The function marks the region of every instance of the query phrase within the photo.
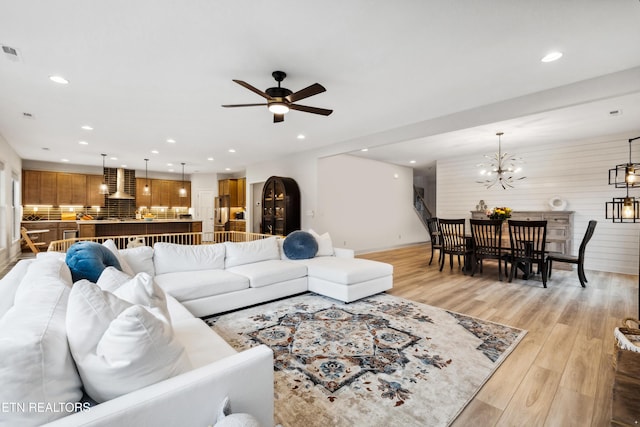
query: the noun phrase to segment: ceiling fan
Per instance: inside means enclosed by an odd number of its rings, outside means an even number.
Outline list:
[[[294,104],[294,102],[301,100],[326,91],[322,85],[315,83],[305,88],[294,93],[290,90],[281,86],[281,82],[285,79],[286,73],[282,71],[274,71],[272,74],[273,78],[278,82],[278,86],[269,88],[264,92],[243,81],[234,79],[233,81],[259,95],[266,99],[267,103],[249,104],[221,105],[223,107],[235,107],[268,106],[268,108],[274,115],[274,123],[283,122],[285,114],[290,110],[294,110],[327,116],[331,114],[333,110]]]

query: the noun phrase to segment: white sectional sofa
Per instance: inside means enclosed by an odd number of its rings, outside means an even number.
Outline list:
[[[352,301],[391,289],[393,285],[393,266],[385,263],[355,258],[353,250],[333,248],[309,259],[289,260],[282,249],[283,239],[271,237],[266,239],[239,243],[228,242],[210,245],[183,245],[160,243],[154,245],[152,258],[156,282],[168,293],[173,296],[196,316],[202,317],[300,293],[310,291],[346,302]],[[129,259],[128,250],[119,252]]]
[[[104,243],[118,258],[123,274],[110,267],[99,276],[98,285],[73,283],[63,254],[41,253],[36,260],[21,260],[0,282],[0,351],[3,363],[0,367],[0,426],[125,426],[155,425],[212,426],[225,398],[229,399],[232,411],[251,414],[264,426],[273,426],[273,352],[264,344],[241,352],[235,351],[199,318],[307,291],[311,291],[348,302],[392,288],[393,267],[389,264],[354,258],[353,250],[326,248],[311,259],[291,260],[284,255],[282,239],[272,238],[250,242],[203,245],[181,245],[158,243],[152,248],[147,246],[118,250],[112,242]],[[84,367],[76,369],[70,352],[72,331],[78,322],[69,324],[71,302],[80,289],[91,287],[99,295],[111,297],[108,281],[114,274],[137,278],[147,278],[156,290],[166,296],[166,328],[183,348],[191,367],[175,375],[95,405],[83,411],[67,414],[47,405],[34,410],[19,402],[57,403],[68,411],[69,404],[81,398]],[[43,308],[39,308],[39,292],[55,288],[54,294],[43,297]]]

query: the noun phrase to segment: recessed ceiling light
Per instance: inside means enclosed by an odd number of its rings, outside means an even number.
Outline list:
[[[151,150],[151,153],[154,154],[159,154],[159,151],[157,150]]]
[[[87,125],[83,125],[82,127],[81,125],[81,129],[90,131],[94,129],[92,126]]]
[[[167,163],[167,167],[168,166],[170,167],[174,165],[171,163]]]
[[[225,168],[225,171],[229,171],[232,169],[230,168]]]
[[[409,163],[411,164],[415,164],[416,162],[416,160],[410,160]]]
[[[214,161],[214,158],[212,157],[208,157],[207,160],[210,161]]]
[[[52,75],[48,78],[52,81],[59,84],[63,84],[65,85],[69,83],[69,81],[63,77],[61,76],[56,75]]]
[[[563,53],[556,51],[549,53],[540,60],[543,62],[551,62],[555,61],[559,59],[563,56]]]
[[[65,158],[63,158],[62,157],[61,162],[69,162],[69,160]]]
[[[110,160],[115,160],[113,161],[118,160],[118,158],[114,156],[115,157],[110,157]]]
[[[359,151],[363,152],[367,152],[368,150],[368,148],[363,148]]]
[[[301,139],[299,140],[305,139],[305,135],[301,134],[298,134],[297,137],[297,139]]]
[[[128,166],[126,164],[122,164],[121,166],[122,168],[126,168]]]
[[[232,148],[227,151],[230,153],[235,153],[236,151],[236,150]]]
[[[165,141],[168,143],[175,143],[177,142],[173,139],[170,138]]]
[[[90,144],[86,141],[79,141],[79,144],[82,145],[87,145]]]
[[[174,169],[168,169],[168,172],[174,172]]]

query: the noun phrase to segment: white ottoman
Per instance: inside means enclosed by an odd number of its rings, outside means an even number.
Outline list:
[[[318,257],[307,260],[295,261],[304,263],[307,267],[308,281],[308,289],[313,292],[346,302],[350,302],[393,288],[393,265],[376,261],[354,258],[342,258],[330,256],[325,257]]]

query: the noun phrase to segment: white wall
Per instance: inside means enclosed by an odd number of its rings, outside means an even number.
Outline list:
[[[0,210],[0,214],[4,216],[4,221],[0,222],[4,224],[4,232],[0,234],[5,236],[5,241],[2,249],[0,247],[0,271],[4,268],[18,257],[20,253],[20,239],[12,240],[12,219],[11,208],[12,186],[12,175],[17,177],[21,181],[22,162],[16,152],[12,149],[4,138],[0,134],[0,163],[2,163],[4,168],[4,185],[1,190],[4,194],[5,208]]]
[[[348,155],[338,155],[320,159],[318,163],[318,201],[317,216],[319,232],[329,231],[335,246],[351,248],[359,252],[395,247],[428,240],[428,234],[413,208],[413,169]]]
[[[568,201],[567,210],[575,211],[573,245],[576,254],[589,220],[594,219],[598,221],[594,236],[587,248],[585,264],[586,269],[633,274],[638,274],[640,223],[613,223],[605,218],[605,203],[615,197],[624,197],[625,191],[608,185],[608,170],[617,164],[626,163],[628,159],[628,139],[638,135],[616,135],[571,142],[557,142],[551,141],[547,144],[524,148],[510,147],[507,151],[523,158],[525,180],[516,182],[514,189],[506,190],[496,188],[488,189],[476,182],[479,178],[477,165],[482,159],[481,153],[454,159],[437,161],[437,216],[445,218],[469,218],[479,200],[483,199],[489,207],[508,206],[516,210],[550,210],[549,199],[556,195]],[[632,190],[635,196],[640,196],[639,190]]]

